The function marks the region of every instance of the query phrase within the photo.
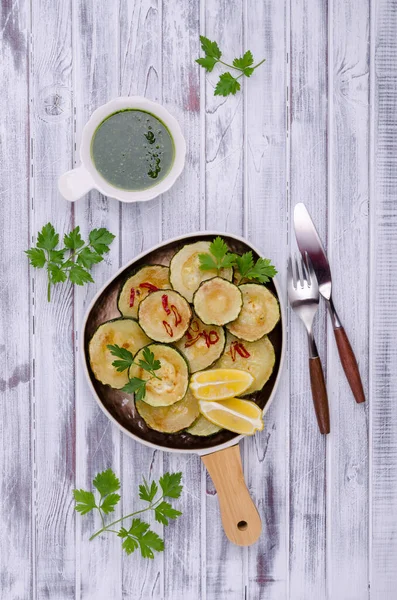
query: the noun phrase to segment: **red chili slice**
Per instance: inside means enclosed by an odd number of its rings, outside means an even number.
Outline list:
[[[168,295],[164,294],[163,296],[162,294],[162,304],[163,308],[167,315],[170,315],[171,313],[171,311],[168,305]]]
[[[144,282],[139,285],[139,287],[145,289],[149,290],[149,294],[151,292],[158,291],[159,289],[158,287],[148,282]]]
[[[232,342],[230,346],[230,354],[233,362],[235,361],[236,357],[236,351],[235,346],[236,342]]]
[[[170,337],[173,337],[173,331],[170,325],[165,321],[162,322],[162,323],[167,333]]]
[[[242,343],[236,343],[236,350],[239,355],[244,358],[248,358],[251,356],[249,352],[247,350]]]
[[[175,320],[174,324],[176,328],[181,322],[182,320],[182,318],[180,314],[175,305],[171,305],[171,309],[174,315]]]
[[[185,343],[185,348],[189,347],[195,344],[202,336],[202,335],[200,332],[199,334],[194,337],[194,339],[191,335],[191,339],[190,339],[186,342]]]
[[[131,288],[130,293],[130,295],[129,306],[132,307],[134,306],[135,296],[135,288]]]
[[[208,335],[209,339],[209,343],[212,345],[216,344],[219,340],[219,336],[216,331],[212,330],[211,330]]]
[[[201,333],[201,335],[204,339],[207,347],[208,349],[210,346],[209,338],[208,334],[204,329]]]

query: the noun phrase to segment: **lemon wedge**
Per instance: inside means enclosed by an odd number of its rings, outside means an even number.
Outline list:
[[[246,371],[234,369],[216,369],[212,370],[197,372],[192,375],[190,384],[190,388],[194,396],[199,400],[223,400],[228,398],[232,398],[241,394],[249,388],[253,381],[252,375]]]
[[[230,398],[221,402],[214,402],[203,400],[199,401],[200,412],[210,421],[214,424],[218,426],[239,434],[248,435],[252,435],[257,431],[262,430],[264,426],[262,416],[262,410],[254,402],[237,398]]]

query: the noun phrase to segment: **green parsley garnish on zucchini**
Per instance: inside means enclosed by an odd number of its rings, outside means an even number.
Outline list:
[[[117,345],[108,345],[108,348],[113,356],[118,357],[119,360],[116,360],[112,363],[118,372],[122,372],[128,369],[133,365],[135,365],[146,371],[151,375],[151,379],[154,378],[161,380],[161,378],[156,375],[155,371],[159,370],[161,366],[160,360],[155,359],[154,353],[147,347],[143,349],[143,358],[138,360],[138,364],[134,362],[132,353],[128,350]],[[127,393],[134,393],[137,400],[144,400],[146,393],[146,387],[147,383],[150,379],[146,380],[136,377],[129,377],[129,381],[121,390]]]
[[[158,483],[152,480],[150,485],[143,476],[143,482],[139,487],[139,499],[148,504],[145,508],[132,512],[109,523],[105,524],[105,516],[113,512],[120,499],[120,495],[116,492],[120,491],[120,482],[111,468],[97,474],[93,481],[94,492],[78,489],[73,490],[75,502],[75,510],[84,515],[97,510],[101,518],[102,528],[97,531],[90,537],[90,541],[103,533],[115,533],[122,541],[122,548],[129,555],[139,548],[143,558],[154,559],[154,552],[160,552],[164,550],[164,541],[157,533],[150,529],[150,525],[136,516],[150,510],[154,511],[155,520],[165,526],[169,525],[170,520],[176,520],[182,513],[174,508],[166,499],[179,499],[183,488],[181,482],[182,472],[166,473],[159,479]],[[128,526],[115,530],[115,526],[128,519],[132,519]]]
[[[202,253],[199,255],[200,269],[204,270],[219,270],[228,267],[234,267],[238,275],[238,284],[244,279],[249,280],[255,280],[261,283],[266,283],[278,273],[269,259],[259,257],[255,263],[252,252],[253,251],[249,251],[240,256],[229,251],[228,246],[219,235],[210,245],[209,249],[210,253]]]
[[[89,239],[87,243],[82,239],[79,226],[75,227],[69,234],[65,234],[63,240],[63,248],[57,249],[59,242],[59,236],[51,223],[47,223],[38,234],[36,246],[25,251],[30,260],[30,264],[35,268],[46,268],[48,276],[47,297],[49,302],[51,298],[51,286],[69,280],[72,284],[83,285],[88,282],[95,282],[89,271],[93,265],[103,260],[103,254],[109,252],[109,246],[116,237],[105,228],[93,229],[89,235]],[[66,258],[65,253],[69,253]]]

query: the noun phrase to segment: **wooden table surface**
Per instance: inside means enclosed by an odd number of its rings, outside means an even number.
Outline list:
[[[397,272],[397,0],[69,0],[1,0],[0,189],[0,357],[0,470],[0,567],[2,600],[70,599],[263,600],[389,600],[397,598],[397,321],[396,314]],[[216,229],[243,234],[276,263],[285,292],[287,258],[294,245],[292,210],[298,200],[307,203],[326,245],[333,271],[335,300],[358,358],[368,402],[361,406],[354,403],[338,359],[335,342],[322,304],[316,323],[318,346],[326,370],[332,432],[326,439],[317,432],[310,391],[305,333],[295,315],[288,313],[288,357],[276,397],[267,417],[264,431],[241,444],[247,482],[264,524],[259,544],[242,549],[229,543],[222,532],[216,493],[198,457],[155,452],[122,435],[99,410],[84,379],[78,346],[84,312],[97,290],[121,265],[163,239],[195,230]],[[78,148],[83,125],[95,108],[115,96],[140,94],[162,103],[179,121],[188,143],[185,172],[171,191],[143,205],[123,205],[94,192],[73,205],[62,199],[56,188],[59,174],[79,163]],[[74,513],[73,488],[89,486],[94,473],[111,466],[122,479],[123,506],[133,504],[142,474],[158,476],[166,470],[182,470],[185,488],[180,504],[184,515],[165,531],[166,550],[152,561],[123,555],[117,536],[88,540],[95,523]],[[45,274],[29,267],[23,251],[35,241],[36,232],[50,219],[61,233],[78,224],[85,235],[93,227],[105,226],[118,235],[105,262],[95,267],[95,283],[81,288],[58,285],[47,303]],[[217,40],[228,59],[250,48],[257,60],[267,60],[234,98],[214,97],[215,73],[207,75],[193,61],[200,55],[199,32]]]

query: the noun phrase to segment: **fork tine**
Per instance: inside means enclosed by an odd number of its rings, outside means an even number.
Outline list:
[[[305,252],[306,263],[308,270],[311,284],[316,284],[317,282],[316,274],[315,273],[311,259],[307,252]]]
[[[294,256],[295,261],[295,265],[297,276],[297,283],[299,279],[299,281],[302,288],[303,288],[304,282],[303,276],[301,270],[301,261],[299,261],[296,252]]]
[[[301,262],[303,275],[304,281],[308,284],[309,288],[311,284],[311,279],[307,262],[307,253],[305,253],[305,256],[301,256]]]

